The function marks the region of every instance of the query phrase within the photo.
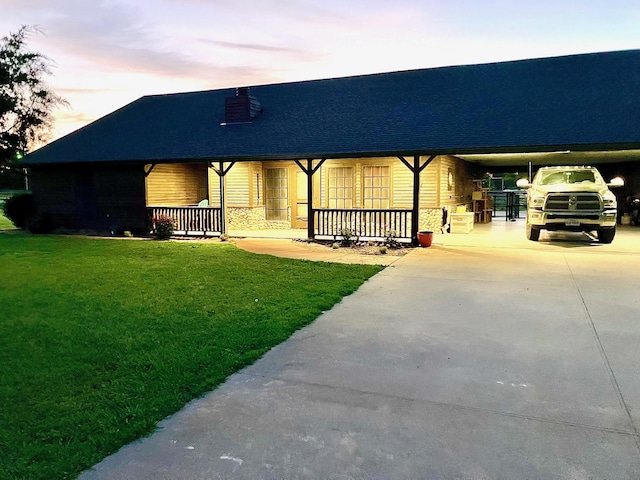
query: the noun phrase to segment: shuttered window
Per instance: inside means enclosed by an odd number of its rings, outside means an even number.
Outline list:
[[[341,209],[354,207],[353,206],[354,171],[353,167],[333,167],[328,169],[328,207]]]
[[[271,168],[265,170],[265,180],[266,220],[288,220],[288,193],[287,168]]]
[[[389,166],[365,166],[363,169],[363,208],[386,209],[390,208],[390,170]]]

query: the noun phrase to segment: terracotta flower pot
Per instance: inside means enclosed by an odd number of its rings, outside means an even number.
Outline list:
[[[420,245],[425,248],[431,246],[433,238],[433,232],[431,231],[422,231],[417,233],[417,238]]]

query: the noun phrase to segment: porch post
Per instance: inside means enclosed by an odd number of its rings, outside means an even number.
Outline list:
[[[315,214],[313,206],[313,175],[322,165],[326,159],[321,159],[315,167],[313,165],[313,159],[308,158],[306,167],[300,160],[294,160],[299,167],[307,176],[307,207],[308,211],[307,222],[308,225],[307,230],[308,239],[313,239],[315,236]]]
[[[415,155],[413,159],[413,164],[410,164],[404,157],[400,156],[397,158],[411,170],[413,174],[413,199],[411,225],[411,240],[413,245],[418,245],[417,235],[419,227],[419,205],[420,183],[420,173],[437,157],[434,155],[430,156],[421,166],[421,159],[419,155]]]
[[[208,166],[214,170],[219,177],[220,187],[220,201],[221,211],[220,215],[221,225],[221,234],[225,234],[227,230],[226,225],[226,204],[224,182],[224,178],[225,176],[233,166],[236,162],[230,162],[229,166],[225,170],[224,165],[224,161],[218,161],[219,167],[214,166],[213,162],[208,162]]]
[[[307,238],[309,239],[314,238],[315,232],[315,216],[313,206],[313,168],[312,159],[307,159],[307,207],[308,211],[307,220],[308,225],[307,228]]]
[[[420,183],[420,175],[421,171],[420,166],[420,156],[414,156],[413,175],[413,200],[412,211],[411,234],[412,245],[418,245],[417,236],[419,225],[419,205]]]
[[[226,219],[226,209],[225,188],[225,184],[224,180],[226,172],[224,173],[219,173],[220,204],[221,209],[220,211],[221,231],[221,235],[226,234],[227,230]],[[220,172],[224,172],[224,166],[223,162],[219,162],[219,168]]]

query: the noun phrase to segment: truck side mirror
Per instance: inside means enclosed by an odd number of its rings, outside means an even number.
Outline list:
[[[615,177],[610,180],[610,181],[607,185],[607,186],[612,187],[620,187],[624,186],[624,179],[621,177]]]
[[[529,179],[523,178],[521,178],[516,181],[516,184],[519,188],[526,189],[531,187],[531,185],[528,180]]]

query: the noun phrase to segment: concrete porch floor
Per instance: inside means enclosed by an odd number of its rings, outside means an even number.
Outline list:
[[[636,247],[640,241],[640,227],[618,225],[616,237],[611,245],[599,244],[596,239],[583,233],[561,232],[550,232],[542,231],[539,242],[531,242],[525,238],[525,218],[520,218],[515,221],[506,221],[504,217],[497,217],[491,222],[483,224],[475,224],[473,230],[467,234],[434,232],[433,246],[460,246],[494,248],[536,248],[540,248],[545,250],[589,245],[610,251],[618,249],[624,250]],[[274,240],[299,239],[307,239],[307,233],[306,229],[272,230],[237,230],[231,229],[229,233],[230,237],[241,239],[270,239]]]

